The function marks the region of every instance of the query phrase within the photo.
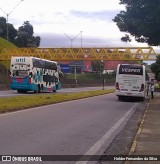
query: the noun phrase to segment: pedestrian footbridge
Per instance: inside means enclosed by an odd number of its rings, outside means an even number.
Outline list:
[[[156,56],[158,56],[158,55],[154,50],[152,47],[104,47],[102,48],[8,48],[0,49],[0,59],[1,61],[6,60],[10,60],[12,55],[13,56],[32,56],[45,59],[57,61],[62,61],[66,60],[67,61],[86,60],[92,61],[97,60],[147,60],[156,60]]]

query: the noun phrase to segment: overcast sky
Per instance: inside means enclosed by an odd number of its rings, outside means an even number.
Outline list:
[[[84,47],[106,47],[129,46],[147,46],[147,44],[143,44],[135,42],[127,43],[121,42],[120,38],[124,35],[118,28],[112,20],[119,12],[119,11],[124,10],[124,6],[119,4],[119,0],[22,0],[0,0],[0,16],[6,17],[6,14],[9,14],[9,23],[13,24],[16,29],[22,25],[24,21],[29,21],[34,28],[34,36],[41,36],[41,43],[40,47],[81,47],[81,45]]]

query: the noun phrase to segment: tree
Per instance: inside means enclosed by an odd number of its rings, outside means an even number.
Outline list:
[[[8,40],[13,43],[17,35],[17,31],[14,27],[13,25],[8,23]]]
[[[33,26],[28,22],[30,21],[25,21],[23,25],[17,30],[16,30],[12,24],[8,23],[8,40],[13,43],[18,47],[39,47],[41,38],[38,36],[33,36],[34,32],[33,30]],[[0,17],[0,37],[5,38],[3,39],[7,39],[7,25],[6,18],[2,17]]]
[[[160,82],[160,55],[158,56],[157,57],[156,62],[152,64],[151,65],[151,69],[154,74],[155,72],[155,79]]]
[[[15,44],[19,47],[38,47],[40,44],[40,37],[38,36],[34,37],[36,36],[33,36],[34,32],[33,30],[33,26],[28,22],[30,21],[25,21],[23,25],[20,27],[19,27],[17,36],[15,40]]]
[[[6,19],[4,17],[0,17],[0,32],[1,30],[0,35],[1,37],[6,39],[7,37],[7,32],[6,27],[7,29]]]
[[[120,13],[116,15],[114,19],[113,20],[117,25],[121,32],[127,32],[127,33],[123,38],[122,36],[121,40],[126,42],[128,41],[131,41],[130,37],[131,36],[134,36],[136,41],[140,42],[147,43],[152,46],[156,46],[160,45],[160,16],[159,11],[160,1],[158,0],[120,0],[120,4],[121,4],[125,5],[126,11],[120,11]]]
[[[102,74],[102,73],[104,70],[104,62],[102,61],[93,61],[91,62],[92,68],[92,69],[97,75],[99,72],[100,75],[100,79]]]
[[[7,39],[7,25],[6,18],[2,17],[0,17],[0,36],[5,39]],[[12,24],[8,23],[8,39],[10,42],[14,42],[15,39],[17,35],[17,31]]]

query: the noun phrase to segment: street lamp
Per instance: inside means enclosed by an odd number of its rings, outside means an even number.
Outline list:
[[[70,38],[67,34],[64,33],[66,36],[71,42],[71,49],[73,45],[73,41],[81,34],[81,49],[82,47],[82,32],[84,31],[79,31],[81,32],[77,34],[74,38]],[[77,76],[76,63],[74,66],[74,71],[76,83],[77,83]]]
[[[9,40],[9,36],[8,23],[8,18],[11,13],[17,8],[22,1],[23,1],[25,0],[20,0],[20,2],[8,13],[7,13],[1,8],[0,8],[2,12],[6,15],[7,19],[6,18],[7,24],[6,22],[7,26],[6,25],[7,28],[7,43]]]
[[[9,41],[9,35],[8,22],[8,18],[11,13],[17,8],[22,1],[23,1],[25,0],[20,0],[18,4],[17,2],[17,5],[8,13],[7,13],[1,8],[0,8],[2,12],[6,15],[6,22],[7,36],[7,44]],[[6,78],[7,82],[7,86],[8,84],[8,71],[9,71],[7,67],[7,80]],[[7,61],[7,65],[9,65],[8,60]]]
[[[67,34],[64,33],[66,36],[71,42],[71,49],[73,45],[73,41],[81,34],[81,48],[82,46],[82,32],[84,31],[79,31],[81,32],[77,34],[74,38],[70,38]]]

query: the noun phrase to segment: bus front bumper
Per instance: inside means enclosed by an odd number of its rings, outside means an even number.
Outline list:
[[[117,92],[116,90],[116,96],[130,97],[145,97],[143,93],[139,92],[133,92],[135,93],[127,92]]]

